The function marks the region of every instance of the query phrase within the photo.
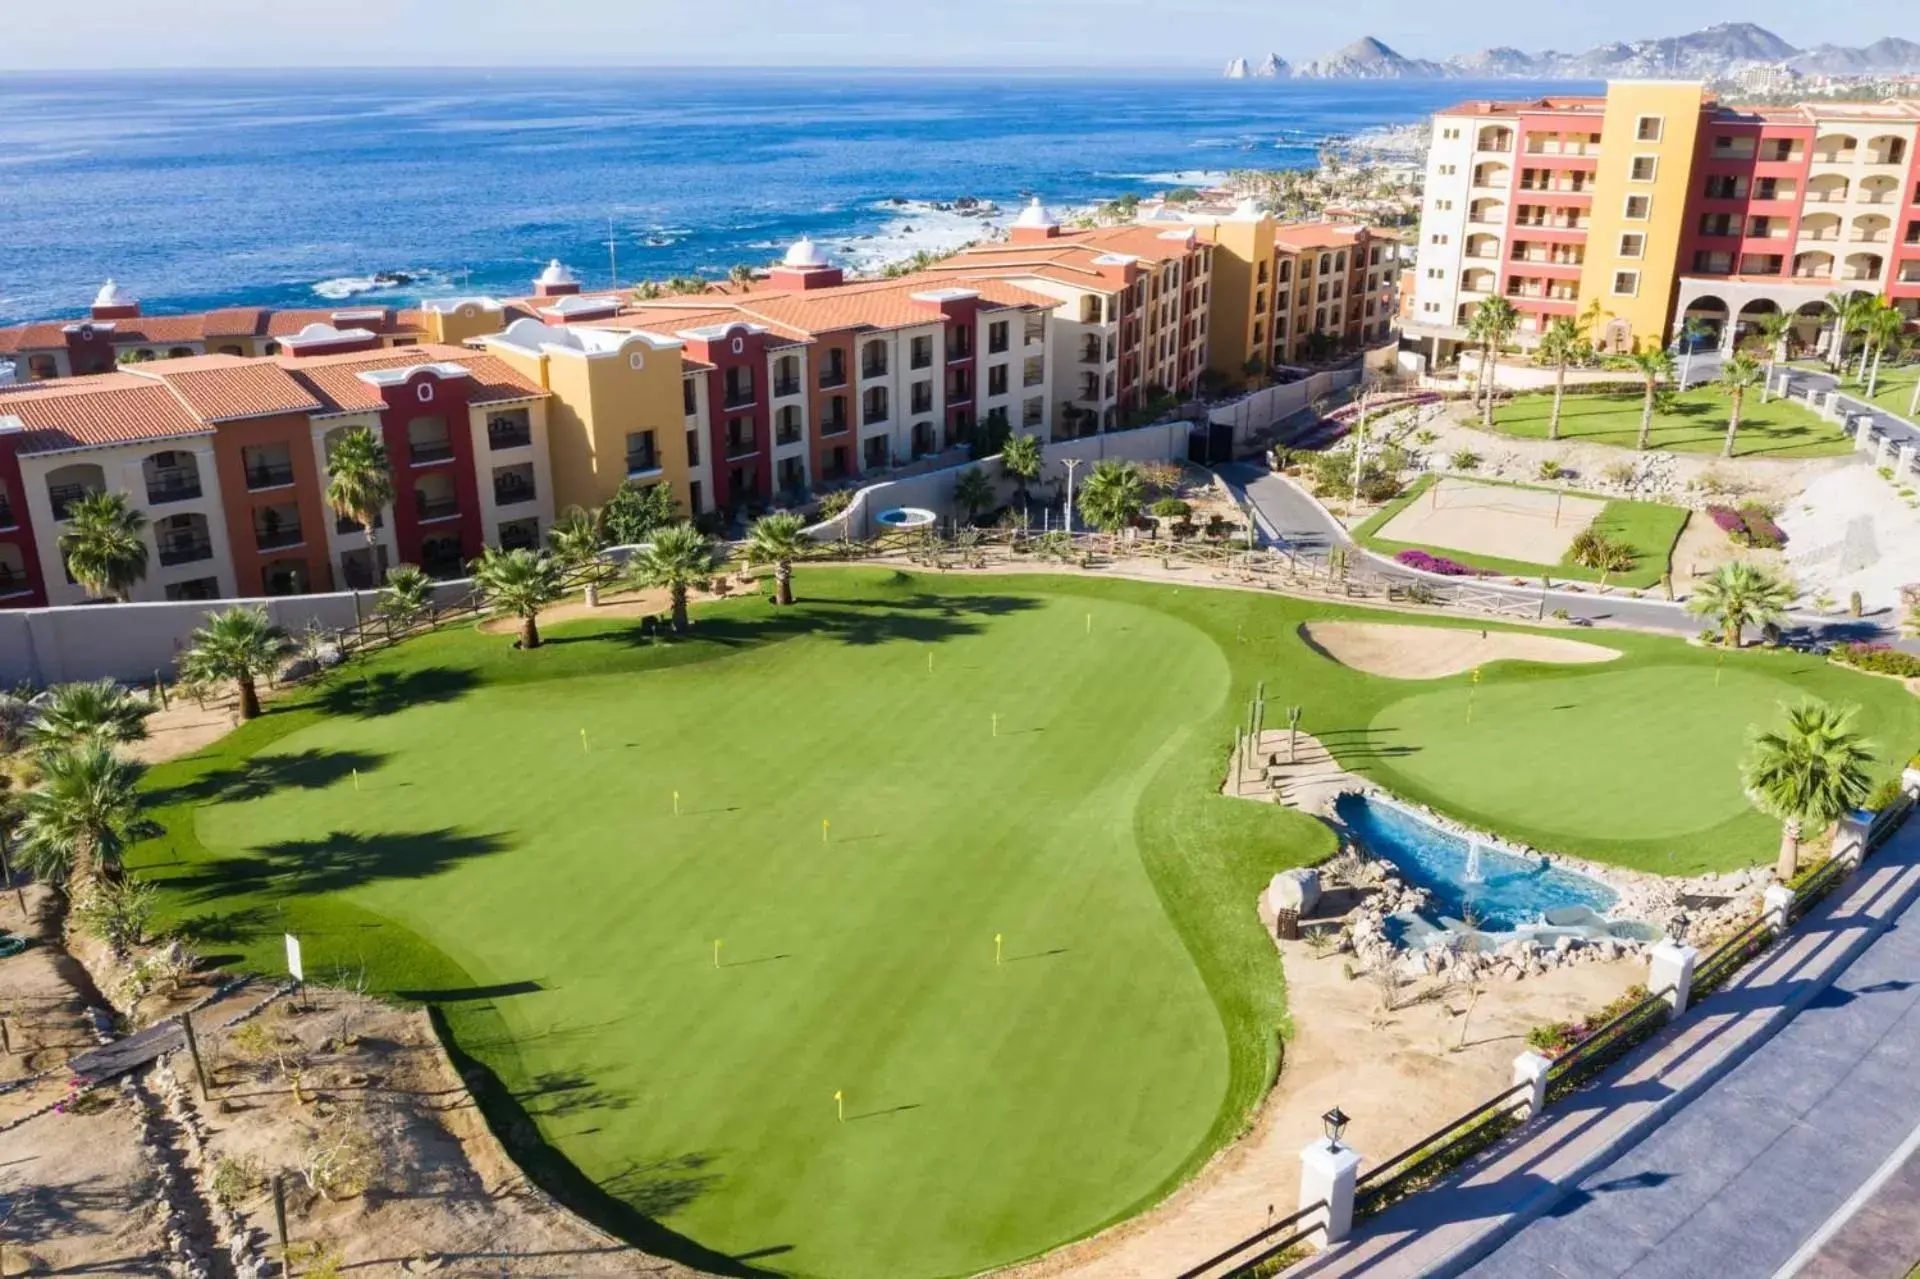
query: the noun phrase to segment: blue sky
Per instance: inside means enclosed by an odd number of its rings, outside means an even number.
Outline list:
[[[1861,43],[1886,34],[1920,38],[1911,0],[1700,0],[1684,8],[1665,0],[1611,0],[1604,4],[1543,3],[1539,0],[1472,0],[1470,14],[1430,0],[1371,0],[1363,5],[1327,5],[1288,0],[735,0],[329,0],[309,5],[240,0],[192,0],[165,6],[146,0],[87,0],[69,9],[38,8],[42,21],[9,23],[0,40],[0,68],[510,65],[636,64],[1075,66],[1219,65],[1233,55],[1256,56],[1270,49],[1297,60],[1372,33],[1410,56],[1440,57],[1493,43],[1578,50],[1606,40],[1674,35],[1719,21],[1752,20],[1803,46],[1819,42]]]

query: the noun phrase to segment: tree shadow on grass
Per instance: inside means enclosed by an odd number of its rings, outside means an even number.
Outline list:
[[[197,872],[169,880],[169,885],[197,903],[266,893],[315,895],[335,892],[380,880],[426,878],[472,858],[506,850],[510,845],[503,835],[468,833],[446,828],[432,831],[369,834],[339,831],[315,839],[283,841],[260,846],[251,854],[200,862]]]
[[[1029,597],[1001,595],[943,597],[922,593],[897,598],[802,600],[791,609],[777,609],[763,617],[697,616],[688,630],[677,636],[644,635],[638,624],[614,631],[587,635],[560,635],[545,641],[550,644],[610,642],[631,646],[695,642],[725,649],[743,649],[809,635],[867,648],[894,640],[931,644],[984,632],[983,619],[1006,616],[1040,607],[1040,601]]]
[[[285,788],[320,789],[344,780],[356,772],[370,772],[386,759],[384,755],[363,751],[327,751],[311,749],[294,753],[258,755],[228,768],[216,769],[180,785],[150,792],[148,799],[152,806],[159,807],[183,802],[204,803],[228,803],[258,799]]]
[[[452,701],[478,686],[479,680],[473,671],[462,668],[436,666],[406,671],[384,671],[357,677],[341,674],[319,695],[315,704],[329,715],[371,718],[389,715],[413,706]]]
[[[450,1033],[439,1007],[429,1012],[452,1061],[493,1130],[522,1169],[539,1186],[596,1225],[653,1254],[717,1275],[743,1277],[770,1276],[774,1274],[703,1246],[665,1226],[658,1218],[682,1209],[718,1186],[722,1176],[712,1170],[713,1156],[701,1153],[636,1162],[600,1182],[586,1176],[543,1138],[525,1105],[488,1066],[468,1054]]]

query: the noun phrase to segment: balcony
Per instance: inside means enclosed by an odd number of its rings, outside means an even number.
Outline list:
[[[153,472],[146,481],[148,505],[157,505],[197,499],[202,496],[202,487],[197,472],[181,470]]]
[[[749,434],[737,434],[729,433],[725,440],[725,456],[728,461],[734,461],[755,456],[758,450],[754,437]]]
[[[888,371],[888,362],[883,358],[876,359],[869,358],[862,361],[861,373],[862,379],[873,379],[885,377]]]
[[[725,387],[723,397],[723,407],[730,410],[736,410],[748,407],[755,403],[754,389],[751,383],[737,384],[730,381]]]
[[[49,486],[49,495],[55,520],[63,521],[69,518],[72,506],[94,493],[103,490],[84,484],[60,484]]]
[[[800,395],[801,391],[801,382],[797,375],[775,379],[773,387],[773,393],[776,398],[783,398]]]
[[[451,519],[458,516],[459,510],[457,497],[452,495],[435,497],[416,494],[415,508],[418,519],[424,523]]]
[[[948,363],[963,361],[971,358],[973,353],[973,343],[965,330],[960,330],[948,341],[946,351]]]
[[[255,546],[261,551],[297,546],[303,543],[303,535],[298,520],[276,522],[263,522],[255,525]]]
[[[834,360],[821,370],[819,377],[819,388],[824,389],[831,389],[845,386],[847,381],[847,373],[843,363]]]
[[[0,596],[8,596],[28,593],[32,588],[31,581],[23,570],[0,564]]]
[[[158,559],[161,566],[168,567],[213,558],[212,542],[204,536],[185,536],[160,539],[158,543]]]
[[[531,442],[530,422],[524,421],[509,421],[501,419],[491,419],[488,424],[488,442],[491,450],[500,451],[529,446]]]
[[[245,469],[246,486],[249,491],[260,491],[291,486],[295,477],[291,461],[248,465]]]
[[[494,498],[496,506],[511,506],[534,501],[536,497],[536,489],[532,479],[523,476],[510,474],[495,477],[493,485]]]
[[[850,417],[844,412],[824,416],[820,424],[820,432],[823,436],[843,434],[850,429]]]
[[[0,496],[0,528],[10,529],[16,526],[11,500]]]

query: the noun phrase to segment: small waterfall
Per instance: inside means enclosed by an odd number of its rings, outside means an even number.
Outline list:
[[[1469,842],[1465,873],[1465,880],[1469,883],[1477,884],[1482,882],[1481,846],[1476,842]]]

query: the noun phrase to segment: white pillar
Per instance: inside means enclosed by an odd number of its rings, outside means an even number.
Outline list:
[[[1650,952],[1648,987],[1655,992],[1667,991],[1666,998],[1675,1017],[1688,1008],[1691,984],[1699,953],[1696,948],[1668,939],[1657,943]]]
[[[1763,914],[1776,936],[1784,934],[1788,926],[1788,912],[1794,899],[1794,891],[1782,883],[1768,886],[1763,895]]]
[[[1870,819],[1860,814],[1848,813],[1837,822],[1831,856],[1847,863],[1850,873],[1859,867],[1866,853],[1866,844],[1872,824]]]
[[[1876,467],[1889,467],[1893,446],[1892,436],[1883,435],[1879,437],[1876,450],[1874,463]]]
[[[1903,477],[1911,467],[1915,456],[1915,446],[1909,442],[1898,446],[1895,452],[1894,467],[1896,478]]]
[[[1341,1241],[1350,1233],[1353,1215],[1357,1170],[1361,1156],[1350,1147],[1333,1145],[1326,1140],[1317,1140],[1301,1150],[1301,1177],[1298,1208],[1304,1210],[1322,1203],[1326,1204],[1318,1217],[1319,1244],[1323,1247]]]
[[[1920,801],[1920,764],[1903,770],[1901,777],[1901,788],[1909,796]]]
[[[1544,1108],[1549,1070],[1552,1064],[1550,1059],[1536,1052],[1529,1051],[1518,1055],[1513,1062],[1513,1086],[1528,1085],[1530,1090],[1517,1109],[1523,1123],[1537,1118]]]

